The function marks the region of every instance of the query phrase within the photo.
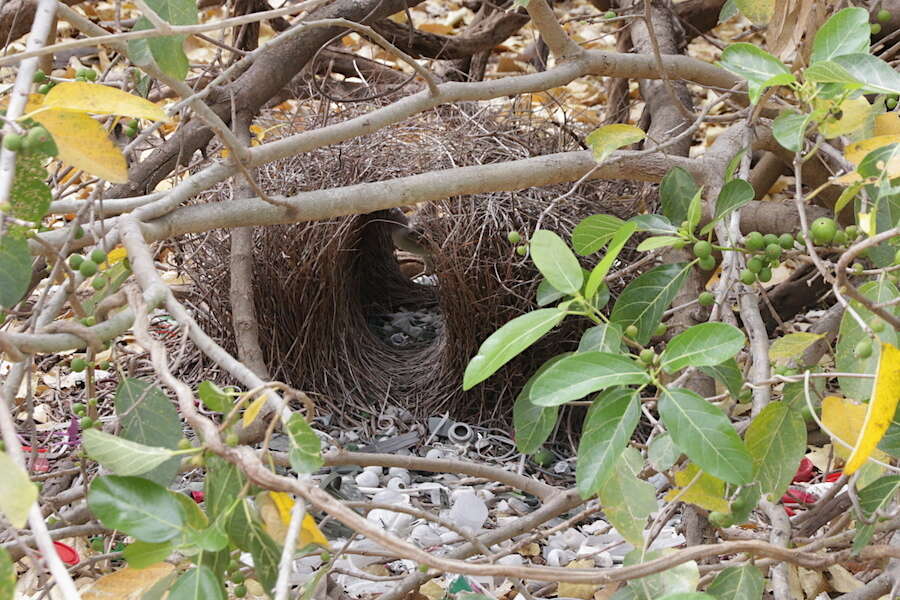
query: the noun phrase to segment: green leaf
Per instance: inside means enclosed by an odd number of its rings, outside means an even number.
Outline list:
[[[758,25],[763,25],[769,22],[775,11],[775,0],[735,0],[735,5],[746,18]]]
[[[28,289],[31,279],[31,256],[26,239],[13,238],[11,235],[4,235],[0,240],[0,307],[11,308],[20,300]]]
[[[555,308],[538,310],[519,316],[501,327],[482,343],[475,357],[471,359],[465,371],[462,389],[467,390],[491,376],[501,367],[547,333],[562,321],[566,314]]]
[[[218,457],[213,456],[207,459],[207,473],[205,483],[205,503],[209,518],[216,522],[223,522],[225,529],[233,543],[245,551],[249,549],[246,542],[250,525],[243,510],[239,508],[242,498],[245,481],[242,475],[236,466]]]
[[[123,555],[129,566],[134,569],[142,569],[154,564],[164,561],[172,552],[176,546],[170,541],[155,543],[137,541],[126,546],[123,552]]]
[[[12,600],[15,596],[16,572],[7,550],[0,548],[0,600]]]
[[[598,163],[602,163],[611,153],[620,148],[639,142],[645,138],[645,132],[635,126],[624,124],[613,124],[601,127],[593,131],[585,138],[585,142],[591,147],[594,160]]]
[[[172,450],[140,444],[105,433],[96,429],[88,429],[83,434],[83,443],[88,456],[118,475],[140,475],[149,471],[174,456]]]
[[[735,153],[729,161],[725,168],[724,179],[725,183],[731,181],[734,177],[739,168],[744,156],[747,152],[747,148],[742,148]]]
[[[546,407],[534,405],[529,398],[533,382],[552,365],[570,354],[566,353],[552,358],[545,362],[534,375],[530,377],[516,399],[513,408],[513,418],[516,446],[519,451],[524,454],[533,454],[543,445],[550,435],[557,420],[558,406]]]
[[[885,176],[890,177],[890,173],[885,168],[886,165],[890,165],[895,163],[898,156],[900,156],[900,144],[892,143],[875,149],[868,153],[859,164],[856,170],[862,177],[869,178],[877,178]]]
[[[538,305],[542,307],[557,301],[566,296],[567,295],[557,290],[545,279],[543,279],[538,286],[536,293],[536,301]]]
[[[796,359],[810,346],[825,336],[818,334],[806,332],[798,332],[800,333],[789,334],[777,339],[770,345],[769,352],[769,359],[775,361],[782,359]]]
[[[872,518],[878,510],[884,509],[893,499],[900,487],[900,475],[888,475],[878,479],[858,491],[860,509],[867,520]],[[856,534],[854,538],[852,547],[855,555],[868,544],[875,530],[875,523],[868,524],[858,520]]]
[[[592,254],[605,246],[625,221],[611,215],[598,214],[590,216],[582,220],[574,229],[572,233],[572,244],[575,251],[582,256]]]
[[[589,409],[582,428],[582,434],[577,453],[576,480],[579,493],[586,499],[596,494],[611,472],[634,431],[640,418],[640,408],[636,391],[628,388],[609,389],[598,395]]]
[[[249,526],[246,545],[251,555],[255,569],[256,576],[266,592],[269,593],[274,589],[278,574],[278,567],[281,553],[280,548],[262,528],[261,524],[257,520],[248,518]],[[245,511],[249,510],[249,505],[245,499],[242,504]]]
[[[872,355],[867,358],[857,358],[854,353],[856,345],[869,337],[848,310],[842,316],[835,352],[835,371],[847,373],[875,374],[880,354],[880,345],[876,344]],[[875,303],[884,303],[896,299],[900,293],[892,283],[886,280],[866,282],[858,288],[862,295]],[[861,401],[869,401],[874,380],[854,377],[839,377],[839,384],[844,396]],[[898,336],[895,330],[889,326],[875,334],[883,342],[898,346]],[[850,300],[851,307],[869,324],[875,316],[860,303],[854,300]],[[900,305],[884,307],[896,316],[900,316]]]
[[[571,295],[577,294],[583,283],[583,276],[582,269],[577,259],[562,239],[556,234],[547,230],[538,230],[532,235],[530,247],[532,259],[540,272],[553,287],[559,291]]]
[[[585,297],[592,298],[600,288],[613,264],[629,239],[636,229],[635,223],[625,223],[617,230],[609,244],[607,251],[604,257],[594,268],[591,272],[585,287]]]
[[[215,575],[212,570],[205,566],[200,566],[189,569],[178,578],[170,589],[168,599],[173,600],[226,600],[226,595],[222,583]]]
[[[811,64],[831,60],[836,57],[849,54],[868,53],[871,30],[868,11],[859,7],[843,9],[829,18],[816,33],[813,43],[812,52],[810,59]]]
[[[683,468],[673,473],[673,478],[677,487],[669,490],[664,499],[670,502],[678,498],[682,501],[693,504],[709,511],[715,511],[727,513],[731,510],[725,494],[726,486],[724,481],[703,471],[695,463],[689,463]]]
[[[291,448],[289,454],[290,463],[295,472],[303,474],[313,473],[320,469],[324,463],[321,453],[321,443],[315,432],[302,415],[294,412],[288,421],[286,429],[291,442]]]
[[[649,233],[656,235],[660,235],[673,234],[677,233],[677,228],[665,217],[661,215],[652,214],[645,214],[637,215],[628,219],[628,222],[634,223],[637,227],[637,231]]]
[[[751,513],[755,509],[759,502],[761,495],[759,483],[755,482],[748,485],[741,486],[731,503],[731,516],[735,524],[739,524],[747,522]]]
[[[637,474],[642,470],[643,462],[639,452],[633,448],[626,447],[619,457],[611,473],[598,491],[598,496],[606,517],[620,535],[635,547],[642,548],[644,544],[643,532],[648,516],[659,508],[656,498],[656,491],[652,484],[638,478]]]
[[[121,425],[120,438],[147,446],[165,448],[173,450],[177,449],[183,433],[180,417],[167,396],[156,386],[142,380],[127,378],[116,387],[115,408]],[[178,456],[174,456],[142,476],[163,486],[168,486],[180,468],[181,460]]]
[[[791,110],[783,110],[774,121],[772,125],[772,133],[776,140],[785,148],[793,152],[800,152],[803,148],[806,130],[808,124],[812,115],[799,113]]]
[[[0,471],[3,475],[0,479],[0,511],[15,528],[23,528],[26,523],[29,510],[38,497],[38,489],[31,481],[28,473],[11,458],[7,453],[0,451]]]
[[[228,547],[228,537],[223,528],[215,524],[202,529],[190,529],[186,538],[189,543],[201,549],[206,552],[215,553]]]
[[[657,600],[667,595],[673,594],[694,592],[699,584],[699,569],[696,561],[688,561],[670,569],[629,582],[629,587],[634,591],[636,600]],[[625,555],[624,562],[625,567],[657,559],[677,551],[672,549],[652,551],[647,552],[637,549]]]
[[[648,448],[648,462],[656,471],[661,472],[668,470],[676,463],[682,452],[676,447],[670,434],[666,432],[655,437]]]
[[[834,211],[835,214],[839,214],[852,200],[854,200],[860,191],[864,186],[864,182],[859,181],[851,185],[844,189],[835,204]]]
[[[714,228],[716,223],[723,219],[731,213],[752,201],[755,196],[754,189],[750,183],[741,179],[732,179],[724,185],[717,198],[714,218],[701,229],[701,235],[705,235]]]
[[[676,388],[663,388],[658,409],[663,422],[677,445],[688,457],[705,471],[727,482],[740,485],[751,481],[753,466],[751,456],[728,418],[723,411],[692,391]]]
[[[19,152],[16,157],[15,176],[10,194],[10,208],[8,212],[13,217],[39,224],[48,211],[52,197],[51,190],[45,181],[47,177],[47,172],[43,165],[44,156],[35,152]]]
[[[725,386],[732,398],[738,398],[743,384],[743,375],[735,360],[732,358],[718,365],[708,366],[702,366],[698,369],[705,374],[715,379],[720,383]]]
[[[745,565],[738,567],[728,567],[719,573],[707,589],[709,593],[719,600],[761,600],[764,592],[765,579],[757,566],[751,565]]]
[[[663,215],[672,223],[680,224],[687,219],[688,208],[692,199],[700,189],[693,177],[689,172],[679,167],[672,167],[661,180],[659,191],[660,202]]]
[[[609,322],[619,325],[623,330],[633,323],[638,329],[637,342],[644,345],[648,343],[654,330],[661,321],[664,312],[678,293],[691,269],[689,263],[675,263],[658,266],[631,281],[621,293],[612,310]]]
[[[234,404],[232,396],[212,382],[212,381],[202,381],[198,388],[198,394],[201,401],[209,410],[221,413],[228,413],[233,408]]]
[[[771,402],[752,421],[745,434],[745,442],[753,461],[753,479],[760,484],[760,491],[775,502],[785,493],[797,470],[798,466],[806,451],[806,424],[801,414],[782,402]]]
[[[657,236],[655,237],[647,238],[638,245],[637,250],[642,252],[654,250],[659,248],[672,246],[682,240],[682,237],[672,236]]]
[[[182,46],[187,36],[181,35],[172,35],[168,36],[158,36],[146,39],[130,40],[128,44],[128,55],[137,66],[147,66],[154,58],[162,71],[174,78],[184,80],[190,64]],[[198,23],[198,16],[196,0],[148,0],[147,3],[163,20],[172,25],[192,25]],[[133,31],[149,30],[154,28],[149,20],[142,16],[136,21]]]
[[[830,61],[819,62],[811,66],[803,72],[807,80],[822,83],[837,83],[847,85],[850,89],[861,88],[865,93],[888,94],[900,94],[900,75],[882,60],[869,54],[860,53],[840,56]]]
[[[747,80],[751,103],[756,104],[765,88],[774,85],[783,85],[793,82],[795,78],[781,61],[767,52],[752,44],[742,42],[729,45],[722,53],[719,65],[729,71]]]
[[[127,477],[111,475],[98,477],[91,483],[87,497],[90,510],[104,526],[121,531],[142,541],[151,542],[164,542],[172,539],[180,534],[185,522],[185,513],[180,503],[163,487],[151,481],[136,477]]]
[[[688,366],[711,366],[719,364],[733,357],[744,345],[746,339],[742,331],[733,326],[724,323],[710,322],[695,325],[674,337],[668,344],[660,359],[663,370],[670,374]]]
[[[718,23],[722,23],[738,15],[739,13],[735,0],[725,0],[727,1],[723,4],[718,17]]]
[[[699,189],[692,198],[688,208],[687,221],[688,225],[687,226],[688,231],[693,232],[699,223],[702,216],[702,189]]]
[[[577,352],[599,351],[600,352],[617,353],[621,351],[622,337],[622,330],[616,324],[601,324],[590,328],[584,331],[578,346]]]
[[[620,385],[641,384],[649,382],[649,376],[643,368],[631,359],[615,354],[599,352],[585,352],[568,356],[550,366],[545,372],[535,379],[530,395],[531,403],[541,406],[556,406],[579,399],[591,393],[611,387]]]

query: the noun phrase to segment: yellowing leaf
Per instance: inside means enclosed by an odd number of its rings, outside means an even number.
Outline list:
[[[298,547],[303,547],[310,544],[315,544],[327,547],[329,543],[327,539],[318,527],[316,522],[312,515],[307,512],[304,516],[301,527],[298,543]]]
[[[836,441],[833,445],[834,453],[843,459],[847,459],[851,452],[847,446],[852,447],[855,443],[866,419],[867,405],[859,404],[851,400],[835,396],[828,396],[823,399],[822,406],[822,422],[834,436],[845,442],[846,446]],[[875,450],[872,456],[879,460],[885,461],[889,458],[885,453],[879,450]]]
[[[900,350],[887,342],[882,345],[873,393],[866,412],[865,419],[851,455],[844,468],[844,474],[851,475],[870,457],[892,422],[900,396]]]
[[[115,88],[100,84],[80,82],[64,82],[53,87],[46,96],[43,102],[42,108],[54,108],[103,115],[118,115],[141,119],[146,119],[156,121],[165,121],[169,119],[164,111],[150,101]]]
[[[291,511],[295,503],[289,494],[282,492],[277,492],[271,491],[269,494],[278,511],[279,516],[285,525],[290,522]]]
[[[701,470],[698,466],[692,463],[681,470],[674,473],[675,484],[679,487],[670,490],[665,497],[665,501],[671,501],[681,494],[680,499],[685,502],[689,502],[707,510],[727,513],[731,511],[729,503],[725,498],[725,482],[703,471],[693,484],[690,484]]]
[[[283,544],[290,521],[291,515],[295,502],[290,495],[282,492],[263,492],[256,497],[256,503],[263,521],[265,530],[276,541]],[[298,548],[302,548],[313,543],[327,548],[329,543],[318,527],[312,515],[307,512],[302,520],[296,543]]]
[[[773,17],[775,10],[775,0],[735,0],[735,4],[742,14],[748,19],[756,24],[766,24]]]
[[[31,116],[51,133],[59,151],[58,158],[65,163],[113,183],[124,183],[128,181],[127,163],[121,151],[109,138],[106,131],[100,123],[84,113],[64,110],[47,110],[37,112]]]
[[[31,482],[27,473],[22,467],[15,463],[11,457],[4,452],[0,451],[0,473],[4,474],[0,480],[0,511],[14,527],[21,528],[25,525],[28,513],[38,494],[37,487]]]
[[[620,148],[643,140],[646,134],[640,128],[625,124],[614,124],[601,127],[590,133],[585,139],[586,143],[591,147],[594,160],[599,163],[606,159],[612,152]]]
[[[174,573],[175,567],[168,563],[162,562],[140,569],[128,567],[101,577],[94,582],[82,595],[83,600],[138,600],[158,582],[168,576]]]
[[[122,246],[117,246],[108,253],[107,263],[111,266],[123,260],[127,257],[127,250]]]
[[[594,584],[560,583],[558,586],[558,596],[569,598],[577,598],[581,600],[590,600],[599,586]],[[593,568],[595,565],[591,558],[574,560],[567,564],[565,568],[574,569],[582,569]]]
[[[804,332],[789,334],[775,340],[770,347],[769,352],[769,358],[772,360],[797,358],[810,346],[824,336],[819,334]]]
[[[820,124],[819,128],[825,137],[830,139],[838,136],[847,134],[856,130],[864,125],[869,115],[871,108],[868,101],[864,96],[858,98],[845,100],[840,106],[841,116],[839,119],[831,119]]]
[[[255,421],[266,402],[266,395],[264,394],[253,401],[243,414],[242,421],[244,427],[247,427]]]
[[[893,112],[885,113],[875,116],[873,133],[875,136],[890,135],[900,135],[900,114]]]
[[[852,143],[847,146],[844,153],[845,157],[849,161],[856,166],[872,151],[890,144],[896,143],[900,143],[900,134],[892,134],[890,135],[882,135],[876,136],[857,142]]]

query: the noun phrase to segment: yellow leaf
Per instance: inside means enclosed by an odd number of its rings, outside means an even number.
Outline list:
[[[681,493],[680,499],[698,506],[707,510],[727,513],[731,512],[730,506],[725,497],[725,482],[703,471],[695,483],[691,484],[700,469],[697,465],[691,463],[681,470],[674,473],[675,484],[679,487],[669,491],[665,497],[665,501],[671,501]]]
[[[290,495],[282,492],[263,492],[256,497],[256,502],[267,533],[277,542],[283,543],[286,535],[295,501]],[[296,543],[298,548],[302,548],[313,543],[328,548],[328,540],[319,529],[313,516],[307,512],[302,520]]]
[[[269,494],[278,511],[279,516],[284,524],[288,524],[290,520],[291,512],[294,505],[294,501],[289,494],[282,492],[277,492],[271,491]]]
[[[101,577],[94,582],[82,595],[83,600],[138,600],[151,588],[157,583],[174,572],[175,567],[169,563],[161,562],[142,569],[136,569],[128,567]]]
[[[767,24],[774,14],[775,8],[775,0],[735,0],[736,6],[745,17],[756,24]]]
[[[805,332],[798,332],[800,333],[789,334],[775,340],[771,345],[769,351],[769,358],[772,360],[795,358],[800,355],[811,345],[824,336],[820,334]]]
[[[577,598],[583,600],[590,600],[593,596],[594,592],[599,589],[599,585],[589,584],[565,583],[558,584],[558,596],[569,598]],[[592,568],[595,566],[592,558],[574,560],[567,564],[565,568],[574,569],[583,569]]]
[[[840,106],[841,116],[839,119],[830,119],[821,123],[819,128],[825,137],[829,139],[850,133],[858,129],[864,125],[869,115],[871,108],[868,101],[864,96],[858,98],[845,100]]]
[[[873,135],[877,136],[888,135],[900,135],[900,114],[893,112],[878,114],[875,118]]]
[[[859,404],[854,401],[835,396],[828,396],[823,399],[821,419],[826,428],[837,438],[845,442],[846,446],[836,441],[833,446],[834,452],[837,456],[846,460],[851,452],[847,446],[852,447],[856,442],[866,417],[867,405]],[[873,454],[874,458],[885,461],[890,458],[883,452],[877,449]]]
[[[4,474],[0,482],[0,511],[12,525],[18,528],[24,527],[27,520],[28,513],[38,496],[37,488],[30,480],[28,473],[20,466],[5,452],[0,451],[0,473]]]
[[[327,539],[318,527],[316,522],[312,515],[307,512],[304,516],[301,526],[298,542],[298,547],[303,547],[310,544],[315,544],[327,547],[329,543]]]
[[[644,131],[632,125],[624,124],[613,124],[598,128],[592,132],[585,138],[585,142],[591,147],[594,160],[599,163],[603,162],[612,152],[620,148],[643,140],[646,135]]]
[[[64,110],[47,110],[35,113],[32,117],[50,132],[59,150],[58,158],[65,163],[113,183],[125,183],[128,179],[127,164],[124,156],[120,150],[109,138],[106,131],[100,123],[84,113]]]
[[[110,251],[107,258],[107,263],[111,266],[121,261],[127,257],[127,251],[124,247],[120,245]]]
[[[255,421],[267,399],[265,393],[251,403],[250,405],[243,414],[242,421],[244,427],[247,427]]]
[[[23,113],[26,115],[40,107],[44,99],[44,95],[35,93],[33,93],[28,95],[28,99]],[[10,96],[6,94],[0,101],[0,108],[6,110],[9,104]]]
[[[889,135],[880,135],[849,144],[845,150],[845,158],[856,166],[871,152],[879,148],[895,143],[900,143],[900,134],[891,134]]]
[[[881,350],[873,393],[866,412],[865,419],[851,455],[844,468],[844,474],[851,475],[870,457],[892,422],[900,397],[900,350],[888,343],[883,343]]]
[[[156,121],[165,121],[169,119],[165,112],[150,101],[115,88],[100,84],[80,82],[65,82],[56,85],[48,93],[43,102],[42,108],[54,108],[103,115],[117,115]]]

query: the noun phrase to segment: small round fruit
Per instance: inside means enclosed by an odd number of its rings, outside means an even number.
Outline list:
[[[864,268],[864,267],[861,263],[857,262],[852,265],[851,269],[853,273],[857,275],[862,274],[865,269]]]
[[[239,584],[234,587],[233,592],[234,596],[238,598],[242,598],[246,596],[247,592],[247,587],[243,584]]]
[[[762,250],[765,245],[764,237],[761,233],[754,231],[746,235],[744,239],[744,245],[748,250],[757,251]]]
[[[74,254],[69,256],[68,261],[69,266],[73,269],[78,269],[84,261],[84,257],[78,254]]]
[[[851,225],[847,227],[844,230],[849,240],[853,240],[857,238],[859,234],[859,228],[855,225]]]
[[[714,257],[710,255],[702,258],[698,259],[698,265],[701,269],[705,271],[709,271],[713,270],[716,266],[716,262]]]
[[[876,18],[880,23],[885,23],[891,20],[891,12],[888,10],[883,8],[876,13]]]
[[[539,448],[532,456],[532,460],[540,466],[547,467],[551,465],[555,461],[555,457],[553,453],[549,450],[545,448]]]
[[[673,243],[672,247],[679,250],[684,248],[686,245],[686,241],[683,239],[679,239]]]
[[[775,243],[767,245],[766,250],[766,256],[771,259],[777,259],[781,257],[783,249],[779,244]]]
[[[790,250],[794,248],[795,240],[792,234],[786,233],[779,236],[779,243],[782,248],[786,250]]]
[[[706,307],[711,306],[715,303],[715,295],[709,291],[705,291],[700,293],[698,297],[698,303],[702,306]]]
[[[107,278],[103,275],[97,275],[91,282],[93,289],[99,291],[105,288],[109,283]]]
[[[837,230],[837,224],[833,219],[826,217],[820,217],[813,221],[810,228],[814,243],[821,246],[830,244],[832,241]]]
[[[651,349],[648,348],[641,351],[639,357],[641,362],[648,365],[652,363],[655,357],[655,352]]]
[[[100,248],[95,248],[91,253],[90,257],[92,261],[99,265],[103,263],[107,260],[107,253]]]
[[[838,246],[842,246],[847,243],[847,238],[846,233],[842,230],[837,230],[832,241],[833,245]]]
[[[15,133],[8,133],[3,138],[3,146],[8,150],[14,152],[19,152],[25,147],[25,140],[23,136]]]
[[[418,566],[418,571],[422,573],[428,573],[429,569],[429,565],[423,564]]]
[[[98,403],[98,398],[96,397],[90,397],[87,402],[88,406],[92,407],[96,407]]]
[[[181,450],[188,450],[192,448],[193,447],[189,440],[186,438],[181,438],[178,443],[178,448]]]
[[[124,133],[127,137],[132,138],[136,137],[138,133],[138,129],[134,127],[128,126],[127,125],[124,129]]]
[[[320,553],[320,559],[323,563],[327,563],[331,561],[332,556],[330,552],[326,551],[324,551]]]
[[[82,319],[81,318],[81,323],[86,326],[89,327],[96,325],[96,318],[93,316],[89,316]]]
[[[704,258],[710,256],[712,252],[712,245],[707,241],[702,240],[695,243],[693,247],[694,255],[698,258]]]
[[[779,237],[773,233],[769,233],[764,235],[764,240],[765,246],[772,244],[779,244]]]
[[[230,561],[226,569],[227,572],[230,573],[236,572],[240,567],[239,563],[237,561],[233,560],[231,561]]]
[[[86,413],[86,406],[82,403],[72,403],[72,411],[75,415],[82,416]]]
[[[81,264],[79,267],[79,272],[85,277],[90,277],[97,273],[98,267],[97,263],[86,259]]]
[[[746,285],[751,285],[755,282],[757,278],[757,274],[752,272],[748,269],[743,269],[740,273],[740,280]]]
[[[245,578],[244,574],[239,571],[238,571],[231,575],[231,581],[236,584],[241,584],[244,582]]]
[[[854,356],[859,359],[867,359],[872,355],[873,351],[873,346],[871,341],[867,339],[864,339],[857,344],[854,349]]]
[[[510,231],[507,235],[508,241],[513,244],[518,244],[522,238],[521,234],[517,231]]]
[[[237,433],[233,431],[231,431],[226,435],[225,442],[229,446],[234,447],[239,444],[239,437]]]
[[[85,234],[83,227],[79,225],[76,229],[74,234],[74,238],[77,240],[83,238]]]
[[[639,331],[636,325],[632,324],[632,325],[627,326],[624,332],[625,336],[633,339],[637,337]]]
[[[611,11],[608,11],[603,15],[605,19],[612,19],[616,18],[617,14],[615,11],[609,10]]]
[[[898,99],[895,97],[890,97],[885,100],[885,105],[887,109],[892,110],[897,107],[898,103]]]
[[[39,85],[38,92],[40,94],[47,94],[51,90],[53,86],[49,84],[44,84],[40,86]]]
[[[870,25],[871,34],[876,35],[880,33],[882,29],[882,25],[879,23],[875,23]]]
[[[668,327],[665,323],[660,323],[654,330],[652,334],[653,337],[660,337],[666,334]]]
[[[516,252],[518,255],[523,257],[527,255],[528,251],[528,250],[527,246],[523,245],[518,245],[516,248]]]
[[[757,275],[758,280],[763,283],[769,282],[772,277],[772,272],[770,267],[764,267]]]
[[[84,69],[80,69],[75,75],[89,81],[95,81],[97,78],[97,72],[93,69],[86,68]]]
[[[26,135],[27,145],[31,147],[46,143],[52,140],[52,138],[46,128],[42,126],[37,126],[30,129]]]
[[[880,333],[884,331],[886,326],[885,322],[881,319],[876,317],[870,324],[870,328],[876,333]]]
[[[80,372],[84,371],[87,367],[87,361],[83,358],[77,357],[72,359],[70,363],[70,369],[74,372]]]
[[[759,273],[761,269],[765,266],[762,258],[754,255],[747,263],[747,269],[754,273]]]
[[[47,76],[45,72],[41,69],[37,69],[33,75],[33,83],[39,83],[37,84],[43,83],[47,80]]]
[[[81,429],[84,430],[92,428],[94,422],[92,418],[86,416],[79,419],[79,424]]]

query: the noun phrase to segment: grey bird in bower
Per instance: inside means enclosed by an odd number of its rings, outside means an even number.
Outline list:
[[[424,264],[424,270],[418,267],[416,272],[409,272],[401,267],[405,274],[411,277],[419,275],[433,273],[433,265],[431,252],[422,244],[422,233],[416,229],[407,216],[398,208],[391,208],[386,219],[391,225],[391,237],[394,245],[397,249],[415,256]]]

